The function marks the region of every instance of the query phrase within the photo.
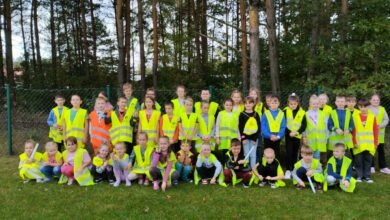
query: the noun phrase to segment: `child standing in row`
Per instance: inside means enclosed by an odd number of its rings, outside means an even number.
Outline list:
[[[93,158],[92,163],[91,172],[94,178],[94,182],[96,183],[100,183],[104,180],[108,181],[110,184],[114,182],[113,163],[110,157],[110,148],[108,144],[104,143],[102,144],[101,144],[96,152],[96,156]]]
[[[141,110],[139,113],[139,121],[138,132],[144,132],[148,135],[148,139],[149,145],[156,145],[158,141],[159,129],[159,123],[161,112],[156,110],[155,109],[155,100],[151,97],[146,96],[148,97],[145,97],[145,110]]]
[[[301,108],[300,104],[300,100],[298,96],[294,93],[288,97],[287,106],[284,111],[287,122],[287,126],[285,131],[286,153],[286,168],[285,179],[291,179],[291,172],[294,168],[294,164],[298,161],[298,152],[301,145],[301,141],[302,135],[306,128],[306,115],[305,117],[306,112]]]
[[[88,133],[88,119],[87,110],[80,107],[82,103],[81,97],[79,95],[75,94],[71,96],[71,99],[72,109],[65,111],[64,112],[64,117],[64,140],[69,137],[72,136],[72,137],[76,137],[78,147],[84,148],[86,143],[87,143]]]
[[[224,179],[225,183],[230,183],[234,186],[240,182],[241,181],[243,182],[243,186],[244,188],[248,188],[249,187],[249,183],[251,179],[251,169],[248,165],[249,160],[245,160],[245,158],[242,151],[241,150],[241,142],[237,139],[232,139],[231,144],[231,150],[226,153],[225,165],[224,174]]]
[[[233,101],[233,109],[232,111],[239,114],[243,111],[245,110],[244,103],[243,104],[242,94],[239,90],[235,89],[231,94],[231,98]]]
[[[155,99],[155,110],[162,112],[161,111],[161,106],[156,100],[156,90],[152,87],[146,89],[145,97],[151,97],[154,101]],[[143,111],[145,108],[145,103],[142,103],[141,108]]]
[[[185,98],[186,94],[185,87],[182,85],[178,85],[176,88],[176,92],[177,98],[170,101],[173,103],[173,113],[176,117],[180,117],[182,113],[186,112],[185,103]]]
[[[197,115],[193,112],[193,100],[190,96],[185,99],[185,112],[182,112],[179,119],[179,138],[180,142],[186,142],[191,143],[191,146],[195,146],[195,141],[199,138],[197,137],[198,125],[198,119]]]
[[[323,93],[318,96],[319,100],[320,108],[321,111],[323,111],[327,119],[328,118],[329,118],[332,111],[333,110],[332,107],[327,104],[329,102],[329,98],[327,94],[325,93]]]
[[[50,128],[49,134],[49,138],[56,143],[57,143],[59,151],[62,152],[63,147],[64,145],[63,140],[64,132],[63,125],[64,121],[63,118],[64,112],[68,110],[68,109],[65,105],[64,107],[65,99],[62,95],[56,95],[55,98],[54,102],[55,102],[57,106],[51,110],[48,117],[47,122]]]
[[[252,181],[256,182],[260,181],[259,186],[262,187],[266,185],[268,183],[272,189],[285,186],[285,183],[281,180],[284,178],[284,174],[281,166],[279,162],[275,157],[275,153],[273,149],[271,148],[267,148],[264,150],[264,154],[262,160],[257,163],[253,169],[254,177]]]
[[[42,159],[43,165],[40,169],[43,174],[45,175],[45,180],[44,178],[43,182],[48,182],[52,180],[53,176],[60,177],[61,173],[61,167],[63,163],[62,156],[62,154],[58,151],[58,147],[57,143],[53,142],[47,142],[45,146],[45,151],[42,156]]]
[[[89,115],[90,122],[89,123],[90,141],[94,150],[95,154],[97,153],[98,149],[101,145],[102,144],[107,142],[108,143],[110,139],[110,136],[109,131],[111,127],[111,124],[106,124],[105,122],[105,118],[110,117],[111,112],[107,113],[105,109],[106,107],[106,100],[100,97],[97,97],[95,103],[95,109]]]
[[[204,102],[209,103],[209,107],[208,114],[213,116],[216,118],[218,114],[219,110],[218,111],[219,105],[219,104],[210,100],[211,95],[209,89],[202,89],[201,92],[200,97],[201,95],[201,101],[195,103],[195,113],[199,115],[200,114],[202,113],[202,109],[201,108],[202,102]]]
[[[41,163],[42,155],[42,154],[38,152],[34,152],[34,146],[36,145],[34,141],[32,140],[26,140],[24,148],[25,148],[24,153],[20,154],[19,157],[20,160],[18,168],[19,168],[19,173],[20,177],[24,180],[24,184],[34,179],[38,182],[43,182],[44,176],[39,169]]]
[[[198,133],[199,138],[196,142],[196,151],[199,152],[201,147],[203,143],[208,143],[210,146],[212,151],[214,151],[215,147],[215,126],[214,128],[215,123],[215,119],[214,115],[210,114],[209,113],[210,103],[202,101],[201,106],[201,113],[197,115],[199,128],[199,135]]]
[[[160,125],[159,123],[160,132],[159,136],[166,136],[169,138],[169,142],[174,148],[173,150],[176,152],[180,150],[178,148],[181,146],[177,146],[178,139],[179,133],[179,127],[178,125],[179,117],[173,114],[173,106],[172,102],[168,102],[166,103],[165,103],[164,107],[166,114],[163,115],[160,119]]]

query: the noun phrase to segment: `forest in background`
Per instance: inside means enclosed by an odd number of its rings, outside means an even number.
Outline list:
[[[250,87],[256,87],[264,91],[280,92],[306,89],[312,90],[319,86],[323,89],[357,94],[367,94],[377,91],[389,91],[390,85],[390,1],[385,0],[213,0],[12,0],[3,0],[0,7],[1,19],[0,32],[0,87],[6,84],[23,88],[66,88],[101,87],[108,84],[116,86],[131,79],[139,91],[152,86],[158,89],[172,89],[179,83],[191,88],[201,88],[211,85],[216,88],[223,89],[239,88],[245,91]],[[12,47],[23,48],[22,57],[17,60],[12,53]],[[22,39],[21,45],[15,45],[15,35]],[[23,72],[22,76],[15,76],[19,72]]]

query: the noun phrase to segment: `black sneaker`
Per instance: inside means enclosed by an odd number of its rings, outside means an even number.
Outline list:
[[[101,178],[97,179],[96,179],[93,181],[97,184],[103,181],[103,179]]]

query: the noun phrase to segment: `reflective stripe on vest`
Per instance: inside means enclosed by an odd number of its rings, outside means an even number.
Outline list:
[[[187,115],[185,112],[182,112],[180,117],[181,121],[181,125],[184,131],[185,136],[183,138],[183,136],[180,131],[180,140],[182,140],[187,139],[189,135],[194,135],[193,138],[193,140],[197,139],[196,137],[196,133],[194,132],[193,134],[194,127],[195,129],[197,119],[197,115],[195,113],[191,113],[189,117]]]
[[[99,120],[99,117],[96,111],[94,111],[90,113],[90,135],[92,146],[95,148],[99,147],[103,142],[108,142],[110,138],[110,135],[109,130],[111,126],[112,125],[106,125],[104,121],[104,119]]]
[[[172,117],[170,121],[168,114],[164,114],[162,118],[163,122],[163,126],[162,128],[163,134],[171,139],[172,139],[177,128],[178,124],[178,117],[174,115]]]
[[[366,120],[365,125],[362,123],[360,115],[357,114],[353,116],[354,123],[355,127],[355,131],[356,133],[355,137],[358,147],[353,149],[354,154],[357,154],[362,152],[366,150],[370,152],[370,154],[374,156],[375,155],[374,130],[373,128],[374,124],[375,117],[373,114],[369,113]]]
[[[50,128],[49,134],[49,138],[51,138],[54,142],[59,143],[61,143],[63,140],[63,131],[58,130],[60,129],[55,129],[52,125]],[[63,121],[64,121],[62,116],[64,116],[64,112],[70,109],[66,108],[68,107],[63,106],[61,114],[60,115],[59,110],[58,106],[52,109],[56,119],[56,125],[59,126],[63,126]]]
[[[180,105],[180,103],[179,99],[174,99],[170,101],[173,103],[173,114],[177,117],[179,118],[184,111],[185,113],[185,106],[183,102],[183,105]]]
[[[115,111],[111,111],[111,118],[112,126],[110,130],[109,131],[112,144],[114,145],[118,142],[127,142],[132,143],[133,139],[133,129],[130,125],[130,120],[132,116],[132,114],[130,111],[126,111],[125,115],[121,123]]]
[[[332,131],[329,138],[329,144],[328,148],[329,150],[333,150],[333,146],[338,143],[344,143],[347,149],[348,147],[349,149],[353,147],[352,136],[353,135],[343,135],[345,134],[339,135],[335,132],[337,131]],[[333,121],[335,130],[336,129],[341,129],[337,112],[336,110],[332,110],[331,116],[331,120]],[[351,119],[351,113],[349,110],[345,110],[345,116],[344,127],[343,131],[348,131]]]
[[[133,97],[130,102],[126,109],[126,114],[127,114],[131,115],[129,116],[132,117],[134,113],[137,109],[136,109],[137,107],[138,99]]]
[[[384,107],[380,106],[379,106],[377,115],[375,115],[376,119],[376,122],[378,126],[383,122],[385,114],[386,111]],[[381,144],[385,142],[385,128],[379,128],[379,130],[378,143]],[[372,113],[371,111],[368,112]]]
[[[90,173],[88,168],[85,168],[81,174],[78,174],[78,171],[82,165],[85,153],[89,153],[84,149],[80,148],[78,148],[75,153],[74,156],[74,176],[80,186],[87,186],[94,185],[94,183],[92,175]],[[63,155],[64,161],[67,161],[67,157],[69,152],[67,150],[63,152]]]
[[[154,109],[148,121],[148,119],[146,114],[146,110],[141,110],[139,113],[140,120],[141,126],[141,131],[143,131],[146,133],[147,133],[149,141],[150,140],[154,140],[157,136],[157,130],[159,122],[160,114],[161,114],[159,111],[155,110]]]
[[[280,131],[280,127],[283,120],[284,115],[282,111],[280,110],[278,110],[278,113],[275,119],[274,118],[271,113],[270,110],[268,110],[264,113],[267,119],[269,128],[271,133],[278,133]]]
[[[77,138],[78,142],[78,147],[83,147],[86,145],[83,143],[85,124],[85,122],[87,114],[87,110],[81,108],[77,110],[75,114],[76,114],[74,119],[72,123],[71,118],[71,113],[73,110],[71,109],[65,112],[64,118],[66,123],[66,137],[68,137],[73,136]]]

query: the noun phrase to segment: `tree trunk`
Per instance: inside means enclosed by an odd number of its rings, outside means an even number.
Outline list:
[[[124,48],[125,60],[125,77],[124,75],[125,80],[128,80],[130,75],[131,67],[131,62],[130,47],[131,49],[130,40],[132,35],[131,30],[131,14],[130,8],[131,10],[130,4],[130,0],[126,0],[124,4],[125,4],[125,44]]]
[[[145,58],[144,39],[144,32],[143,27],[144,29],[143,20],[143,11],[142,0],[137,0],[138,10],[138,30],[139,36],[140,56],[140,67],[141,81],[141,85],[142,93],[143,95],[146,88],[145,74],[146,76]]]
[[[344,69],[345,65],[345,51],[347,48],[347,44],[348,24],[348,11],[349,9],[348,0],[341,0],[341,5],[340,24],[340,28],[341,26],[340,33],[340,40],[343,47],[342,48],[340,51],[340,59],[339,74],[343,74]]]
[[[281,0],[281,23],[282,21],[284,35],[283,36],[284,38],[288,36],[289,29],[288,22],[286,18],[286,15],[288,10],[286,0]]]
[[[119,57],[118,68],[118,84],[121,85],[125,82],[125,77],[124,73],[125,73],[124,67],[125,63],[124,49],[124,45],[123,38],[124,40],[123,32],[124,34],[123,23],[123,1],[121,0],[116,0],[115,3],[115,9],[116,29],[117,34],[118,50]]]
[[[2,32],[3,27],[1,23],[0,25],[0,87],[3,87],[5,83],[4,68],[3,51],[3,47]],[[1,15],[3,15],[3,7],[0,7],[0,21],[1,19]]]
[[[153,65],[152,69],[153,79],[153,85],[156,90],[157,87],[157,78],[158,60],[159,51],[158,48],[158,25],[157,6],[157,0],[153,0],[152,3],[152,10],[153,28]]]
[[[225,42],[226,46],[225,44],[226,56],[226,62],[229,63],[229,28],[228,23],[229,25],[229,13],[228,0],[225,0]]]
[[[34,9],[35,8],[31,7],[30,20],[30,35],[31,45],[32,57],[33,73],[35,79],[36,81],[37,71],[38,73],[37,68],[36,58],[35,49],[34,32],[34,18],[33,20],[34,14]]]
[[[201,13],[202,17],[201,22],[201,29],[202,37],[201,35],[202,53],[202,72],[204,73],[207,71],[204,69],[208,62],[208,37],[207,39],[208,33],[207,35],[208,30],[207,9],[207,0],[202,0],[202,8]]]
[[[272,86],[272,92],[275,94],[279,94],[280,90],[279,74],[279,70],[278,53],[276,34],[276,27],[275,4],[274,0],[265,0],[266,16],[267,27],[269,46],[270,71]]]
[[[39,36],[38,19],[37,10],[39,5],[38,4],[38,0],[33,0],[32,3],[33,10],[34,14],[33,16],[34,22],[34,28],[35,40],[36,46],[35,44],[36,49],[37,61],[37,68],[38,72],[39,80],[42,85],[44,78],[44,76],[42,66],[42,62],[40,50],[40,40]]]
[[[21,0],[19,1],[20,13],[20,23],[22,36],[23,44],[24,60],[22,65],[24,68],[23,78],[24,84],[28,84],[27,85],[30,83],[30,79],[29,74],[30,76],[29,69],[29,54],[27,50],[27,46],[26,42],[24,26],[24,18],[23,11],[24,13],[23,1]],[[2,53],[1,54],[2,56]]]
[[[241,55],[242,63],[241,67],[242,73],[243,86],[243,90],[246,91],[248,90],[248,82],[247,67],[248,63],[247,52],[247,35],[246,30],[247,32],[246,15],[246,1],[244,0],[240,0],[240,12],[241,28],[242,32],[241,33],[241,39],[242,37],[241,44]]]
[[[318,13],[319,9],[318,2],[314,1],[312,4],[313,5],[312,9],[313,9],[312,13],[311,22],[311,27],[310,48],[310,58],[307,75],[307,81],[310,83],[313,77],[316,67],[317,54],[317,50],[319,34],[319,17]]]
[[[192,23],[193,23],[192,16],[192,8],[194,7],[193,2],[193,0],[187,0],[187,30],[188,34],[187,39],[187,52],[188,50],[187,58],[187,65],[188,73],[192,73],[191,68],[192,63],[191,65],[193,55],[192,42],[193,36],[194,38]]]
[[[62,10],[61,9],[62,15],[62,19],[64,27],[64,35],[66,36],[68,36],[68,27],[66,7],[66,0],[61,0],[61,4]],[[65,42],[66,40],[66,47],[67,59],[66,59],[68,63],[68,68],[71,69],[72,63],[72,59],[71,52],[72,50],[70,44],[69,39],[70,38],[66,37]]]
[[[82,45],[84,56],[83,64],[84,66],[84,70],[89,79],[91,79],[91,77],[89,71],[89,50],[87,34],[86,14],[86,7],[85,0],[81,0],[81,21],[82,27],[81,31],[82,41]]]
[[[260,74],[260,53],[259,30],[259,9],[260,5],[259,1],[253,0],[250,3],[249,17],[250,29],[251,34],[250,37],[250,87],[252,87],[260,89],[260,80],[259,82]]]
[[[51,53],[52,67],[52,71],[53,77],[54,87],[57,87],[57,53],[55,36],[55,32],[54,13],[54,0],[50,0],[50,22],[51,40]]]
[[[98,69],[97,54],[97,39],[96,30],[94,6],[93,0],[90,0],[90,8],[91,24],[92,42],[92,58],[93,72],[91,73],[97,74]]]
[[[165,42],[165,29],[164,22],[165,24],[163,13],[163,9],[161,4],[159,4],[159,19],[158,17],[159,22],[159,26],[160,26],[159,30],[159,34],[161,39],[162,57],[163,57],[161,61],[164,68],[168,67],[167,66],[167,54]],[[173,32],[175,31],[175,27],[173,27]],[[173,33],[173,36],[175,36],[175,33]],[[176,55],[173,57],[176,58]],[[176,60],[173,62],[176,63]],[[176,48],[176,44],[174,47]]]
[[[8,83],[11,87],[12,89],[15,85],[14,74],[13,67],[13,63],[12,42],[12,29],[11,25],[12,21],[11,12],[11,1],[9,0],[4,0],[3,3],[4,17],[5,23],[4,21],[5,31],[5,41],[6,57],[6,61],[7,79]]]
[[[195,63],[195,67],[196,75],[198,75],[199,79],[202,79],[203,77],[201,55],[200,35],[200,22],[201,18],[200,13],[201,1],[203,0],[197,0],[195,5],[195,1],[193,0],[192,2],[192,6],[194,25],[194,31],[196,56]]]

